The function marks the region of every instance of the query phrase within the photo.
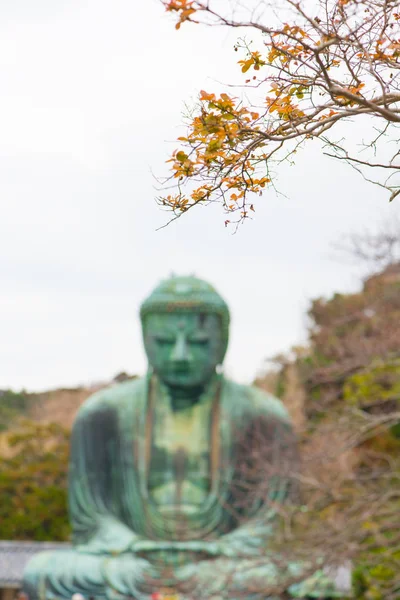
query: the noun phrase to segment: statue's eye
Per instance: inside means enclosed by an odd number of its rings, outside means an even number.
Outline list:
[[[171,338],[157,336],[155,339],[156,343],[161,346],[165,346],[172,345],[176,342]]]
[[[191,345],[195,345],[202,346],[207,345],[209,342],[209,338],[204,336],[200,336],[198,337],[194,337],[189,340],[189,342]]]

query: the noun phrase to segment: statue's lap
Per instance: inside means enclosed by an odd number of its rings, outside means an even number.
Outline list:
[[[87,555],[83,556],[74,550],[56,550],[37,554],[28,564],[24,577],[25,588],[30,598],[35,598],[36,594],[40,597],[44,591],[47,596],[71,598],[71,590],[87,595],[89,591],[93,596],[104,595],[104,587],[103,564],[106,557],[99,555]]]
[[[154,572],[154,567],[147,561],[128,553],[115,556],[100,554],[95,555],[83,554],[73,550],[58,551],[38,553],[30,562],[25,573],[25,588],[31,599],[43,596],[47,598],[71,598],[72,593],[79,593],[86,597],[114,600],[125,598],[136,598],[138,593],[151,595],[155,591],[173,586],[173,582],[185,585],[189,588],[193,576],[196,580],[195,588],[201,589],[202,593],[207,589],[213,595],[226,589],[227,576],[229,580],[230,598],[234,600],[235,594],[243,600],[243,571],[246,567],[246,561],[240,561],[240,567],[237,561],[224,558],[200,561],[196,565],[188,564],[171,570],[164,572]],[[257,570],[249,569],[247,574],[250,579],[257,575]],[[264,577],[268,576],[268,567],[262,569]],[[151,583],[154,575],[157,579],[157,583]],[[192,598],[193,588],[188,597]],[[178,596],[184,600],[185,595]],[[258,568],[258,577],[261,574]],[[247,598],[253,598],[250,594]]]

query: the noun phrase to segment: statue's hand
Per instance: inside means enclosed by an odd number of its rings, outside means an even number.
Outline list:
[[[130,549],[133,542],[138,536],[122,523],[115,519],[106,518],[100,522],[96,533],[87,544],[77,546],[77,551],[81,553],[94,554],[119,554]]]
[[[248,558],[260,556],[260,548],[256,543],[246,542],[242,539],[232,540],[222,540],[211,541],[203,540],[179,542],[171,541],[138,540],[133,542],[130,548],[135,554],[144,556],[148,553],[157,551],[202,553],[214,557],[239,558]]]
[[[173,551],[206,553],[212,556],[216,556],[221,555],[221,548],[218,542],[201,540],[197,541],[188,541],[184,542],[168,541],[138,540],[133,542],[130,548],[136,554],[145,554],[149,552],[160,551],[164,551],[173,552]]]
[[[162,550],[169,550],[172,543],[166,542],[160,542],[152,540],[146,540],[140,539],[138,540],[134,540],[130,546],[130,550],[136,554],[140,554]]]
[[[258,520],[253,520],[246,522],[231,532],[222,536],[220,541],[224,546],[227,545],[231,548],[231,552],[240,557],[244,556],[253,557],[264,555],[267,550],[273,535],[273,525],[268,521],[262,519]]]
[[[261,556],[261,551],[260,547],[246,543],[241,543],[234,541],[236,542],[221,542],[220,546],[221,548],[221,555],[228,558],[253,558]]]
[[[230,533],[225,535],[219,540],[222,548],[222,554],[230,558],[251,558],[264,555],[268,540],[271,536],[272,530],[270,525],[260,523],[256,527],[251,525],[238,528]]]

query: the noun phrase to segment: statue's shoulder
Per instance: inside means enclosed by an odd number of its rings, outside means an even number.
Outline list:
[[[121,383],[115,384],[100,390],[89,396],[81,406],[78,412],[78,417],[83,417],[98,412],[103,412],[109,410],[117,410],[127,402],[132,402],[136,397],[140,396],[145,392],[147,381],[145,377],[141,378],[137,378]]]
[[[290,423],[291,420],[285,407],[281,400],[271,394],[253,386],[239,384],[230,380],[225,380],[224,385],[230,396],[238,407],[246,413],[253,416],[263,416],[274,417],[280,420]]]

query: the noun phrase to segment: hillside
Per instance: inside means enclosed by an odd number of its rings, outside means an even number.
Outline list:
[[[82,386],[74,388],[61,388],[38,393],[32,392],[16,392],[9,390],[0,390],[0,432],[3,433],[18,428],[21,419],[43,424],[50,423],[56,423],[67,429],[71,428],[77,411],[83,402],[91,395],[99,390],[123,381],[137,377],[123,372],[117,375],[110,381],[88,386]]]
[[[40,423],[57,423],[63,425],[67,430],[71,428],[77,411],[83,402],[92,394],[103,387],[107,387],[108,383],[101,386],[72,388],[68,388],[52,390],[32,395],[32,402],[26,417],[34,421]]]
[[[400,466],[400,263],[395,263],[366,279],[360,292],[351,294],[334,294],[330,299],[320,298],[313,301],[309,313],[312,323],[307,347],[293,350],[286,356],[277,357],[276,362],[279,368],[259,379],[257,384],[282,397],[297,425],[303,463],[301,474],[308,518],[301,515],[303,544],[351,561],[356,565],[353,576],[357,598],[376,600],[398,600],[400,587],[399,569],[400,559],[398,525]]]

